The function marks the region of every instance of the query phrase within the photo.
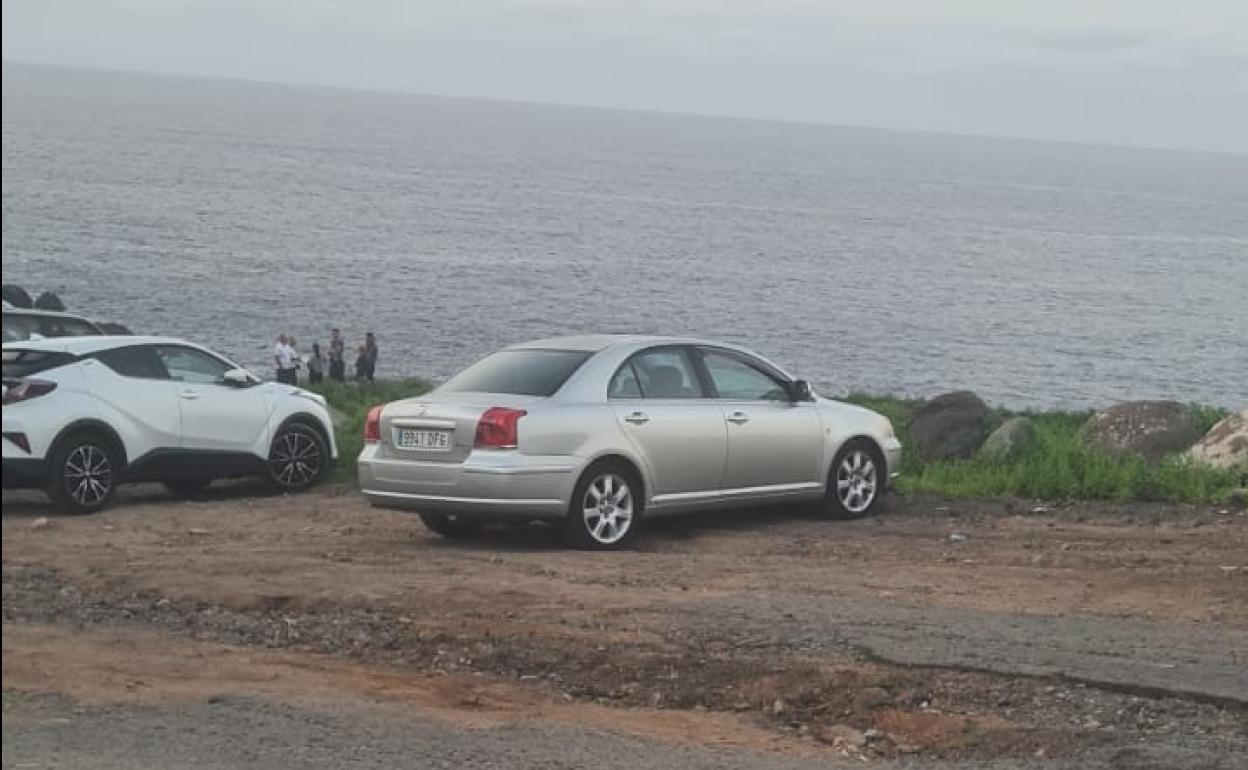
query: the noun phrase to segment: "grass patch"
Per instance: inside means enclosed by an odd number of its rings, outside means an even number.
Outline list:
[[[1160,500],[1202,503],[1223,501],[1231,490],[1243,485],[1245,473],[1240,470],[1219,470],[1189,463],[1180,456],[1168,457],[1155,468],[1136,455],[1115,457],[1084,442],[1081,430],[1092,412],[1015,412],[995,409],[989,419],[989,430],[1018,413],[1033,419],[1037,439],[1033,448],[1008,461],[994,462],[979,458],[954,461],[924,462],[915,451],[903,451],[903,463],[897,485],[901,491],[934,493],[951,497],[988,497],[1013,496],[1050,500],[1081,499],[1125,500]],[[904,446],[913,447],[904,429],[918,401],[853,393],[841,400],[870,408],[890,418],[897,429]],[[1201,430],[1205,432],[1226,414],[1226,410],[1198,405],[1195,410]]]
[[[325,396],[331,406],[343,416],[334,431],[339,451],[339,460],[330,479],[340,481],[354,480],[356,476],[356,460],[362,447],[363,427],[367,412],[372,406],[424,394],[431,389],[431,384],[421,379],[381,380],[374,383],[339,382],[327,381],[316,384],[301,384],[307,389]]]

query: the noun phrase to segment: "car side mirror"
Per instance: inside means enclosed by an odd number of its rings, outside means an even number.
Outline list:
[[[225,371],[222,376],[222,380],[224,384],[240,388],[253,386],[257,381],[246,369],[240,368],[236,368]]]
[[[794,400],[799,402],[814,401],[814,396],[809,382],[803,379],[800,379],[793,382],[793,388]]]

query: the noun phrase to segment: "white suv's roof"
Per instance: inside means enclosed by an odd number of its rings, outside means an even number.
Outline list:
[[[91,336],[57,337],[38,340],[7,342],[2,346],[5,350],[14,349],[69,353],[77,355],[82,355],[117,347],[148,344],[168,344],[187,345],[198,348],[203,346],[191,342],[175,338],[138,335],[93,335]]]
[[[5,301],[3,312],[7,314],[62,318],[69,318],[86,321],[93,323],[88,319],[83,316],[67,312],[55,311],[36,308],[24,308],[16,307]]]

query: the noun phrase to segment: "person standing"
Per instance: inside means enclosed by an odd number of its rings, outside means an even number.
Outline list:
[[[297,384],[297,380],[295,356],[295,350],[289,343],[287,335],[283,333],[278,336],[274,351],[274,356],[276,368],[276,378],[278,383]]]
[[[359,344],[357,351],[357,355],[354,366],[355,372],[355,379],[358,381],[363,381],[369,376],[368,365],[368,354],[366,344]]]
[[[367,332],[365,338],[365,346],[367,357],[367,361],[366,378],[370,383],[374,381],[378,354],[378,347],[373,332]]]
[[[339,328],[334,328],[331,332],[328,355],[329,367],[329,379],[341,382],[345,380],[345,344]]]
[[[319,383],[323,381],[324,366],[324,362],[319,343],[313,343],[312,348],[312,353],[307,362],[308,376],[309,383]]]

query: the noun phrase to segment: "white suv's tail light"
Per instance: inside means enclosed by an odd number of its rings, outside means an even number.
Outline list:
[[[56,383],[43,380],[31,379],[4,382],[3,405],[8,405],[25,401],[45,395],[53,391],[57,387]]]

